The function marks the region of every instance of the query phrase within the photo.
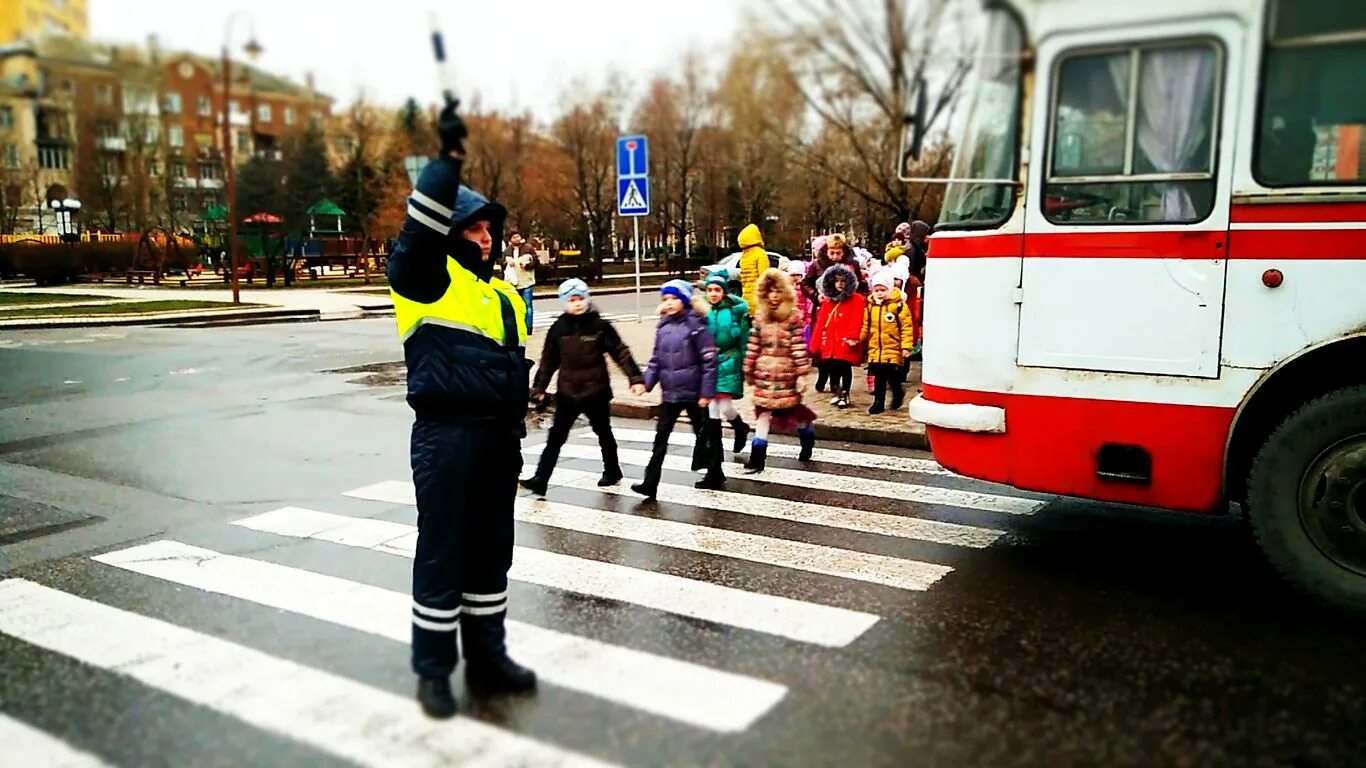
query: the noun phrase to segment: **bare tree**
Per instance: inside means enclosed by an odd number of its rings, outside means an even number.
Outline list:
[[[609,248],[613,232],[613,220],[616,206],[614,141],[618,132],[620,109],[620,86],[614,85],[595,93],[586,93],[582,85],[569,95],[571,106],[551,127],[551,135],[561,155],[564,188],[571,192],[563,201],[563,211],[569,218],[581,221],[580,230],[593,252],[594,277],[601,277],[601,255]]]
[[[642,102],[637,108],[633,122],[636,130],[651,138],[650,168],[654,189],[656,230],[663,240],[672,244],[685,254],[692,234],[692,205],[700,179],[701,132],[712,120],[710,104],[712,90],[708,84],[701,54],[694,51],[683,56],[676,79],[660,76],[652,81]]]
[[[855,162],[847,166],[829,161],[830,155],[805,142],[797,147],[799,157],[807,165],[828,175],[848,192],[877,208],[896,221],[927,213],[919,209],[929,197],[899,180],[896,172],[901,126],[918,86],[926,87],[926,131],[946,125],[969,73],[972,62],[968,3],[952,0],[765,0],[787,53],[793,81],[824,125],[832,128]]]

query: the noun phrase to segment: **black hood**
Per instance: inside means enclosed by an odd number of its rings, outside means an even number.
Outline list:
[[[820,291],[823,296],[836,302],[841,302],[848,299],[858,290],[859,280],[851,268],[841,263],[829,267],[822,275],[820,279]],[[836,293],[835,284],[836,275],[844,275],[846,282],[846,286],[844,292]]]
[[[462,185],[458,191],[450,236],[452,242],[451,255],[460,265],[474,274],[479,279],[487,282],[493,276],[495,263],[501,257],[497,250],[502,242],[507,212],[503,206],[490,201],[482,194]],[[484,261],[479,248],[462,237],[463,229],[480,220],[489,222],[494,249],[488,261]]]

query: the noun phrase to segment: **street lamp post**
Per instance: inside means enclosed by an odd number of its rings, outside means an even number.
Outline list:
[[[80,211],[81,205],[80,201],[73,198],[62,200],[55,199],[50,201],[50,206],[53,210],[59,237],[65,242],[76,242],[79,238],[79,231],[74,222],[73,215]]]
[[[235,196],[235,171],[232,157],[233,147],[231,125],[231,71],[230,42],[233,22],[246,16],[244,11],[237,11],[226,20],[221,65],[223,73],[223,153],[225,165],[227,207],[229,223],[229,231],[227,243],[233,303],[240,303],[240,294],[236,245],[237,227],[237,214]],[[249,21],[249,38],[243,49],[254,62],[263,49],[256,40]]]

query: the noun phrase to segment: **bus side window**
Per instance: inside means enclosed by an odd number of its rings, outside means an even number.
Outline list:
[[[1218,138],[1217,95],[1221,71],[1219,49],[1211,42],[1166,43],[1068,56],[1057,67],[1049,176],[1045,190],[1044,212],[1049,220],[1059,224],[1148,223],[1192,223],[1205,219],[1213,208],[1215,152]]]
[[[1266,45],[1254,171],[1258,181],[1269,186],[1294,186],[1362,183],[1366,178],[1366,93],[1360,84],[1361,73],[1366,72],[1366,4],[1356,0],[1322,0],[1314,4],[1276,3]]]

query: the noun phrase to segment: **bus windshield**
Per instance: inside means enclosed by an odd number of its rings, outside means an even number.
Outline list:
[[[1010,11],[990,10],[981,59],[977,63],[966,121],[956,146],[950,181],[947,185],[939,226],[960,228],[997,226],[1009,218],[1018,188],[1017,179],[1021,93],[1021,56],[1023,48],[1023,32],[1017,19]]]

